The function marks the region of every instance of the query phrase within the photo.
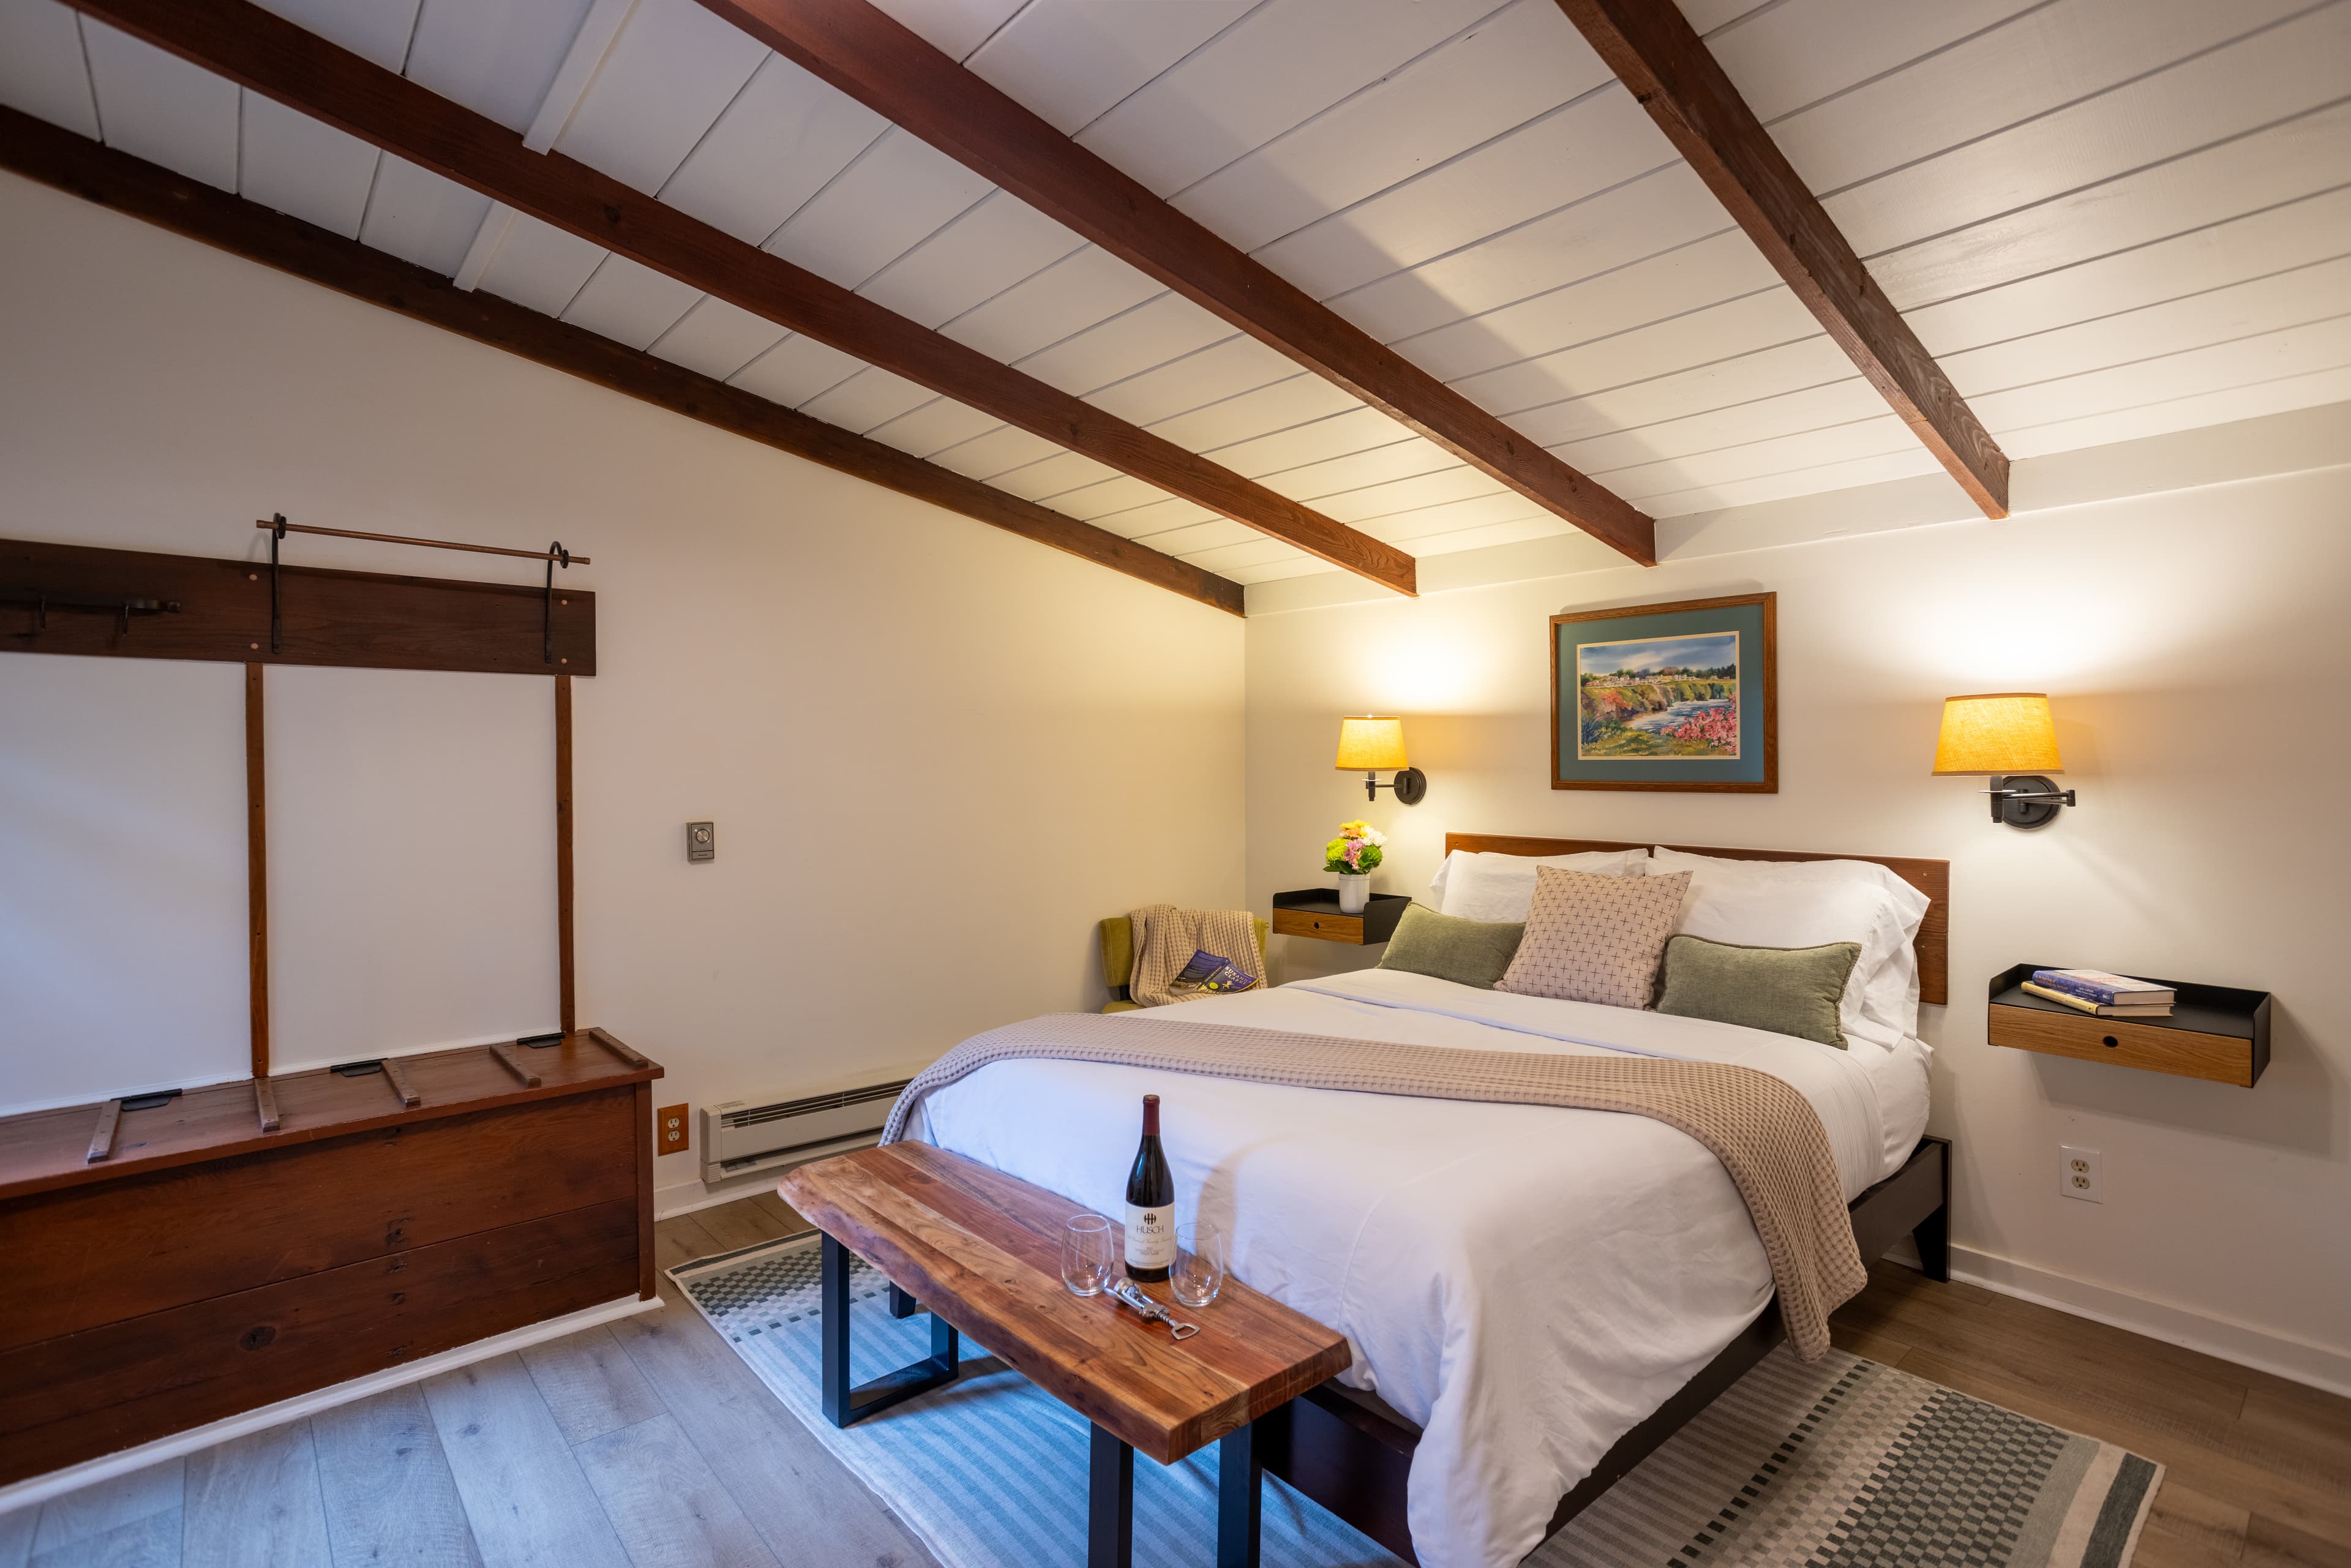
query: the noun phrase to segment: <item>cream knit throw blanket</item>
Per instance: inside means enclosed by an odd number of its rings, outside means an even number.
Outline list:
[[[1791,1085],[1761,1071],[1730,1064],[1628,1056],[1585,1057],[1371,1041],[1167,1019],[1140,1021],[1123,1015],[1061,1014],[1037,1018],[975,1036],[914,1077],[893,1106],[880,1142],[897,1142],[912,1112],[927,1095],[994,1061],[1014,1059],[1084,1061],[1320,1089],[1631,1113],[1664,1122],[1699,1141],[1719,1159],[1744,1199],[1767,1253],[1786,1322],[1799,1355],[1817,1361],[1830,1347],[1827,1316],[1866,1282],[1826,1131],[1813,1106]]]
[[[1132,910],[1134,960],[1129,983],[1129,996],[1138,1005],[1148,1008],[1196,999],[1210,993],[1172,994],[1168,985],[1200,949],[1222,956],[1262,982],[1267,977],[1264,957],[1258,942],[1255,921],[1249,912],[1186,910],[1162,902]]]

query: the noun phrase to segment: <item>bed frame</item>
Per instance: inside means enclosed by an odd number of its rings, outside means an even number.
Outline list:
[[[1311,1390],[1258,1425],[1264,1468],[1408,1562],[1416,1563],[1406,1515],[1407,1475],[1421,1431],[1384,1404],[1333,1381]],[[1787,1338],[1786,1325],[1776,1298],[1760,1317],[1649,1417],[1628,1432],[1600,1459],[1592,1473],[1562,1499],[1547,1532],[1554,1534]],[[1864,1262],[1876,1261],[1904,1235],[1914,1236],[1924,1271],[1931,1280],[1948,1281],[1948,1222],[1951,1162],[1949,1140],[1924,1136],[1901,1169],[1865,1192],[1848,1207]],[[1932,902],[1916,941],[1922,1001],[1944,1003],[1948,996],[1949,862],[1677,845],[1666,847],[1725,858],[1791,861],[1858,859],[1884,865],[1926,894]],[[1646,847],[1628,842],[1448,833],[1446,848],[1536,856]]]

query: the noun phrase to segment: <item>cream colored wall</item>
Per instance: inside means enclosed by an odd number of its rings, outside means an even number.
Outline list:
[[[1933,1130],[1957,1141],[1955,1238],[1978,1277],[2302,1375],[2351,1384],[2351,998],[2345,983],[2351,834],[2344,803],[2351,755],[2351,467],[2016,517],[1922,528],[1690,561],[1251,618],[1249,635],[1249,897],[1321,883],[1319,847],[1338,820],[1366,815],[1392,835],[1377,890],[1423,894],[1448,829],[1941,857],[1952,861],[1951,1006],[1926,1012],[1935,1054]],[[1568,610],[1758,591],[1778,593],[1782,790],[1769,797],[1551,790],[1546,617]],[[1986,1046],[1985,980],[2026,959],[2270,989],[2276,994],[2273,1066],[2252,1091]],[[1942,695],[2004,688],[2049,690],[2080,806],[2038,834],[1991,826],[1976,780],[1928,777]],[[1419,807],[1366,806],[1360,783],[1330,768],[1341,714],[1399,712],[1430,789]],[[2099,1206],[2058,1196],[2060,1143],[2102,1150],[2108,1197]],[[1280,938],[1279,977],[1368,960],[1357,950]]]
[[[551,538],[595,559],[569,580],[599,592],[599,675],[577,683],[580,1011],[667,1064],[661,1098],[698,1103],[738,1090],[934,1055],[969,1033],[1021,1015],[1100,1004],[1094,921],[1153,898],[1230,906],[1242,892],[1242,624],[1237,618],[2,175],[0,183],[0,536],[227,556],[256,551],[256,516],[543,549]],[[242,962],[230,985],[157,999],[188,1016],[192,1057],[103,1039],[28,1039],[0,1008],[0,1056],[19,1091],[37,1061],[98,1094],[170,1075],[242,1074]],[[302,538],[295,556],[306,563],[535,581],[531,566]],[[8,655],[16,688],[111,677],[89,726],[140,718],[120,663]],[[0,874],[0,924],[36,930],[54,892]],[[206,868],[204,898],[243,920],[242,838],[233,865]],[[241,791],[233,728],[225,746],[188,787]],[[717,821],[717,862],[684,862],[683,823]],[[236,681],[196,682],[235,727]],[[667,1156],[658,1184],[691,1181],[691,1157]],[[218,958],[217,921],[181,936]],[[0,783],[38,760],[14,757]]]

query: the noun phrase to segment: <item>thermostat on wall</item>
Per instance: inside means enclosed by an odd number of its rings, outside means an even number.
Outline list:
[[[705,822],[691,822],[686,825],[686,851],[689,863],[715,861],[715,823]]]

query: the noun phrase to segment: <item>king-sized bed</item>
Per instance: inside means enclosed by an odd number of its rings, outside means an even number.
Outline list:
[[[1111,1213],[1119,1212],[1141,1094],[1162,1096],[1167,1150],[1185,1207],[1225,1229],[1235,1275],[1348,1336],[1356,1362],[1339,1380],[1299,1402],[1262,1443],[1269,1468],[1391,1548],[1432,1568],[1488,1568],[1518,1561],[1783,1336],[1771,1265],[1746,1202],[1715,1153],[1665,1121],[1619,1112],[1309,1088],[1094,1061],[998,1060],[929,1092],[911,1110],[906,1133]],[[1917,1000],[1941,1001],[1945,862],[1869,861],[1916,889],[1907,926],[1907,1025],[1855,1029],[1842,1048],[1709,1019],[1512,994],[1396,969],[1369,970],[1121,1016],[1123,1027],[1149,1031],[1164,1019],[1468,1051],[1725,1062],[1758,1070],[1792,1087],[1820,1117],[1865,1259],[1915,1229],[1930,1270],[1939,1273],[1947,1150],[1926,1139],[1928,1049],[1915,1035]],[[1642,845],[1448,836],[1451,852],[1536,859],[1643,852]],[[1752,851],[1678,852],[1724,861],[1758,858]],[[1854,865],[1862,857],[1763,857]]]

